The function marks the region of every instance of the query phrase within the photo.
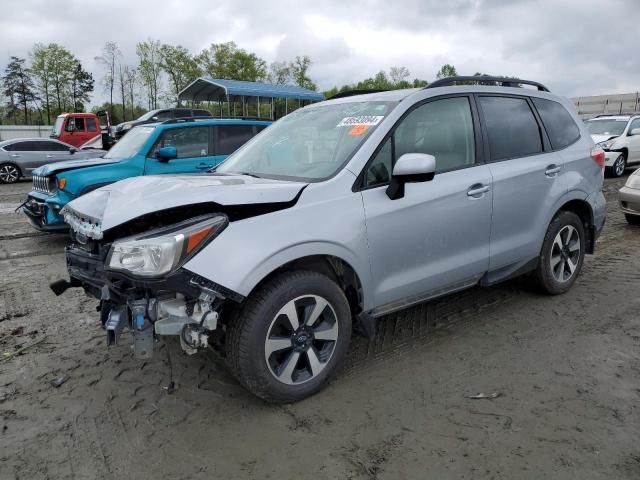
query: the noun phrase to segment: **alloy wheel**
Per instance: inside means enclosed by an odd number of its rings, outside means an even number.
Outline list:
[[[620,154],[617,158],[614,164],[614,171],[616,176],[618,177],[623,175],[625,170],[625,160],[624,155]]]
[[[565,225],[557,234],[552,245],[550,259],[552,275],[557,282],[564,283],[570,280],[576,272],[580,258],[581,240],[577,229],[571,225]]]
[[[20,176],[20,172],[19,172],[18,168],[13,165],[8,164],[0,166],[0,180],[4,183],[13,183],[17,181]]]
[[[332,358],[339,333],[337,317],[333,307],[325,298],[315,295],[305,295],[294,299],[286,303],[274,317],[269,327],[265,341],[265,358],[271,374],[279,381],[288,385],[295,385],[307,382],[322,372]]]

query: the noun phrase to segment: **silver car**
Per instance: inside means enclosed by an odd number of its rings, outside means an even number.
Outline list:
[[[21,178],[30,178],[33,170],[46,164],[75,159],[97,158],[105,154],[104,150],[79,150],[72,146],[54,139],[38,138],[23,138],[21,139],[13,139],[0,142],[0,183],[15,183]]]
[[[57,295],[79,285],[100,301],[101,319],[106,328],[108,344],[116,343],[123,328],[130,328],[137,357],[148,357],[154,349],[154,338],[175,334],[188,354],[210,347],[219,351],[243,386],[261,398],[276,402],[297,401],[319,390],[341,365],[354,332],[372,337],[377,319],[408,306],[477,285],[490,285],[526,273],[548,294],[564,294],[576,281],[586,253],[592,253],[605,219],[605,200],[602,194],[604,151],[597,149],[569,101],[552,94],[537,82],[489,77],[456,77],[433,83],[429,87],[339,98],[304,107],[280,120],[243,146],[211,174],[133,178],[96,190],[70,203],[63,212],[72,229],[72,243],[66,251],[70,279],[51,284]],[[495,85],[455,85],[472,80]]]

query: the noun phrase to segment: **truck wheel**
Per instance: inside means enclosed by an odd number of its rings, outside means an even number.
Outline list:
[[[309,271],[294,271],[280,274],[262,286],[247,299],[231,322],[227,331],[227,360],[232,371],[244,387],[262,399],[272,402],[294,402],[313,394],[322,388],[342,363],[350,342],[351,332],[351,314],[348,302],[341,288],[325,275]]]
[[[637,215],[625,214],[625,218],[627,222],[631,225],[640,225],[640,216]]]
[[[574,212],[562,211],[553,219],[548,228],[539,258],[538,265],[534,275],[537,285],[545,292],[552,295],[564,293],[569,290],[575,281],[582,267],[585,251],[585,237],[584,226],[581,220]]]
[[[0,183],[9,184],[17,182],[22,175],[20,169],[16,165],[8,163],[0,164]]]

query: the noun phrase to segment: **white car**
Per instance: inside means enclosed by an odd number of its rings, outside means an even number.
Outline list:
[[[627,166],[633,164],[640,163],[640,114],[635,115],[609,115],[596,117],[585,122],[594,142],[605,151],[605,164],[607,172],[612,176],[619,177],[623,175]]]

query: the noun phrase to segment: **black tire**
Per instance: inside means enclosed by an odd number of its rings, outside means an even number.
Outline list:
[[[2,163],[0,166],[0,183],[5,184],[11,184],[16,182],[22,177],[22,173],[19,167],[12,163]]]
[[[227,329],[226,356],[229,367],[238,380],[247,390],[266,401],[282,403],[300,401],[321,389],[338,370],[348,349],[352,332],[350,307],[344,293],[337,284],[325,275],[309,271],[293,271],[283,273],[270,280],[251,294],[236,312]],[[291,362],[295,350],[294,346],[278,350],[267,356],[267,346],[274,328],[285,319],[291,327],[286,315],[277,313],[294,301],[299,302],[313,297],[326,300],[331,308],[324,307],[317,322],[324,325],[325,317],[333,319],[331,329],[337,328],[336,341],[313,340],[304,352],[300,353],[293,364],[301,366],[293,372],[307,372],[310,377],[300,383],[284,383],[277,378],[272,361],[275,356],[283,355],[282,366],[287,363],[285,357]],[[314,358],[326,351],[327,346],[332,349],[317,375],[313,375],[307,350],[313,349]],[[294,303],[296,309],[306,319],[312,309]],[[294,333],[289,336],[282,334],[277,338],[290,339],[292,344],[296,341]],[[322,351],[316,349],[317,344],[321,345]],[[293,373],[288,378],[293,381]],[[315,307],[312,302],[308,307]],[[301,321],[302,326],[307,322]]]
[[[640,226],[640,215],[637,215],[625,214],[625,218],[627,222],[631,225]]]
[[[583,264],[586,244],[586,238],[583,224],[579,216],[572,212],[566,211],[560,211],[551,222],[546,233],[536,269],[533,276],[538,287],[547,294],[555,295],[564,293],[571,288],[579,274]],[[576,256],[575,251],[571,252],[567,249],[559,249],[556,240],[560,232],[571,232],[573,238],[575,238],[571,229],[575,229],[579,242],[579,249]],[[552,266],[552,259],[557,260],[559,256],[562,263]],[[566,278],[567,271],[571,271],[570,265],[576,266],[570,275]],[[560,281],[559,277],[566,277]]]
[[[627,161],[626,157],[624,153],[620,153],[614,162],[612,166],[607,169],[608,175],[614,178],[618,178],[624,175],[627,165]]]

